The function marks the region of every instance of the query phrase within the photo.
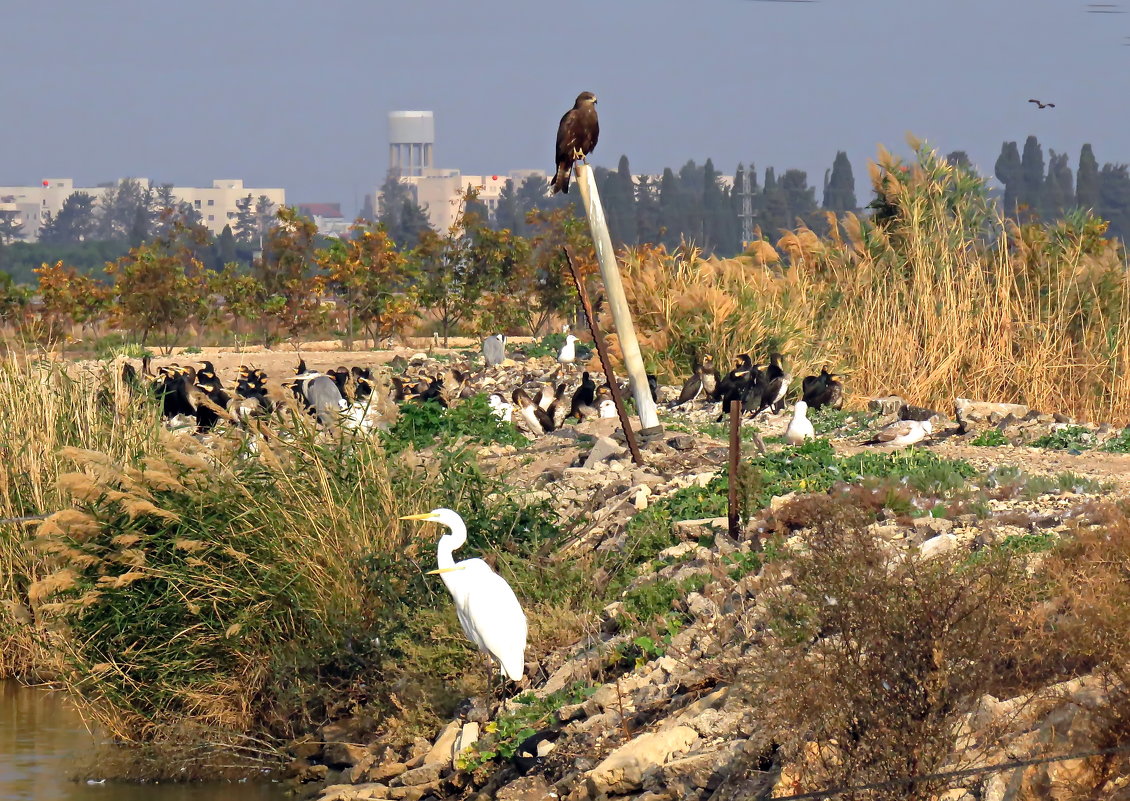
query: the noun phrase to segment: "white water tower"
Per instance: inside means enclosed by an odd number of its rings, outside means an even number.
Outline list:
[[[396,170],[401,177],[421,176],[423,170],[433,166],[433,150],[435,139],[434,115],[432,111],[395,111],[389,113],[388,124],[389,138],[389,170]]]

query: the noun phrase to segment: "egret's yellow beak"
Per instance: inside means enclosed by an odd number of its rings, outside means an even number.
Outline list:
[[[432,512],[424,513],[402,516],[398,519],[403,520],[432,520]]]
[[[434,575],[441,574],[458,570],[463,568],[456,566],[455,567],[441,568],[429,571],[427,571],[427,575]]]

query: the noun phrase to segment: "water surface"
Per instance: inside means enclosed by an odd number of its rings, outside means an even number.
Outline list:
[[[117,783],[91,784],[72,780],[73,772],[94,762],[97,744],[62,694],[23,686],[13,681],[0,681],[0,801],[281,801],[285,796],[281,785],[266,783],[133,784]]]

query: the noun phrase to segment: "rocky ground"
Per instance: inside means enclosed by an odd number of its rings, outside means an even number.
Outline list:
[[[399,749],[367,739],[357,720],[345,719],[326,725],[317,738],[294,743],[288,774],[299,793],[324,800],[494,798],[506,800],[627,798],[651,801],[681,798],[746,798],[767,787],[780,797],[794,790],[789,767],[773,764],[749,719],[749,703],[731,686],[731,665],[750,648],[764,576],[733,569],[749,560],[768,532],[781,529],[774,517],[804,492],[802,487],[747,513],[738,537],[729,536],[725,517],[672,521],[675,539],[623,594],[646,583],[669,582],[688,589],[673,601],[686,623],[662,648],[630,648],[638,634],[627,625],[624,603],[612,600],[582,639],[546,653],[528,654],[524,694],[510,700],[493,719],[475,702],[430,738]],[[936,434],[921,447],[947,459],[966,461],[976,472],[960,502],[949,499],[942,514],[890,513],[873,524],[874,535],[890,543],[891,552],[926,558],[942,553],[983,548],[1035,535],[1053,537],[1084,524],[1097,503],[1130,492],[1130,455],[1100,450],[1123,432],[1017,406],[959,402],[934,417]],[[625,548],[631,518],[686,487],[705,487],[726,463],[727,447],[714,403],[662,411],[665,435],[644,444],[642,465],[631,462],[616,419],[593,419],[531,440],[527,447],[482,447],[480,461],[534,498],[549,499],[574,535],[552,558]],[[1100,690],[1085,677],[1044,691],[1061,702],[1051,707],[1033,696],[997,699],[986,695],[967,718],[1007,721],[1008,733],[970,761],[981,766],[1029,755],[1058,742],[1068,749],[1089,747],[1086,710]],[[999,800],[1095,769],[1091,761],[1080,759],[970,777],[945,798]],[[869,403],[867,412],[818,418],[839,457],[876,450],[864,442],[885,422],[926,413],[891,397]],[[554,749],[527,772],[500,755],[488,760],[477,748],[510,717],[556,737]],[[576,372],[561,374],[552,358],[510,362],[471,381],[475,391],[503,391],[565,379],[575,386]],[[399,354],[410,372],[434,373],[450,365],[408,350],[375,354],[317,353],[306,353],[310,367],[386,363]],[[789,413],[746,422],[745,457],[778,452]],[[803,547],[804,527],[786,532],[785,547]],[[1103,798],[1118,793],[1126,781],[1112,777]],[[247,362],[270,369],[262,354],[246,354]],[[910,503],[935,509],[933,499],[914,495]],[[235,356],[212,357],[222,373]],[[663,387],[661,402],[677,396],[678,387]],[[1048,442],[1060,448],[1032,447],[1031,442]]]

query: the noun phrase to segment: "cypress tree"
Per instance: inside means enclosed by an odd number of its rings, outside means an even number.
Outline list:
[[[1020,204],[1027,207],[1033,213],[1038,215],[1042,205],[1042,191],[1044,183],[1045,167],[1042,148],[1035,136],[1030,135],[1026,139],[1022,154],[1021,167],[1021,191],[1017,199]]]
[[[1099,178],[1099,214],[1110,223],[1109,233],[1122,238],[1124,242],[1130,240],[1130,175],[1126,164],[1116,165],[1108,163],[1103,165]]]
[[[220,269],[225,265],[236,260],[236,252],[235,239],[230,225],[226,224],[222,230],[217,243],[217,257]]]
[[[764,235],[774,238],[781,229],[785,229],[790,226],[788,202],[781,188],[778,184],[773,167],[767,167],[765,172],[763,198],[760,212],[760,222]]]
[[[682,232],[682,221],[680,191],[677,181],[673,172],[670,168],[665,168],[661,179],[658,203],[658,231],[660,241],[669,248],[673,248],[679,245]]]
[[[499,195],[494,214],[494,224],[497,230],[506,230],[517,231],[519,214],[515,187],[513,179],[507,179]]]
[[[838,214],[858,208],[854,191],[855,187],[853,172],[846,152],[840,150],[836,155],[830,175],[826,182],[823,200],[823,208]]]
[[[700,245],[706,253],[721,253],[723,249],[728,250],[726,223],[726,202],[712,159],[708,158],[704,166],[701,213],[702,217],[702,234]]]
[[[807,186],[807,172],[797,169],[788,169],[782,176],[779,185],[785,198],[787,210],[787,222],[786,227],[793,227],[796,223],[797,218],[807,221],[817,208],[815,197],[815,188]]]
[[[635,214],[634,186],[626,156],[621,156],[617,171],[604,173],[600,185],[611,234],[616,245],[635,244],[637,236],[637,226]]]
[[[635,188],[637,231],[638,242],[658,244],[660,240],[659,228],[660,224],[659,213],[659,191],[657,183],[648,176],[642,176],[639,183]]]
[[[1072,172],[1068,164],[1067,154],[1058,154],[1053,150],[1049,150],[1048,170],[1043,187],[1041,213],[1044,219],[1056,219],[1061,218],[1066,210],[1074,205],[1074,195],[1072,189],[1074,182]]]
[[[1015,214],[1022,182],[1021,171],[1021,159],[1016,142],[1003,142],[1001,153],[996,161],[994,171],[996,177],[1004,187],[1003,205],[1005,213],[1009,215]]]
[[[1098,211],[1100,198],[1099,189],[1099,167],[1092,150],[1092,146],[1088,143],[1083,145],[1080,155],[1076,180],[1075,202],[1081,208]]]

